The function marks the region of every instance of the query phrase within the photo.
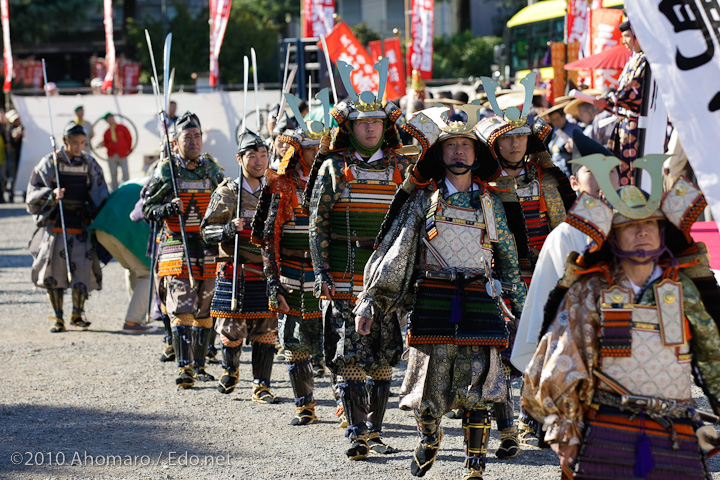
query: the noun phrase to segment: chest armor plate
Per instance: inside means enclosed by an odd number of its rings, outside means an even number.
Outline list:
[[[426,229],[430,243],[435,253],[425,248],[425,264],[442,268],[441,262],[437,257],[442,258],[448,267],[453,267],[473,269],[483,268],[485,264],[483,258],[491,265],[492,259],[492,250],[487,238],[485,221],[482,209],[466,208],[449,204],[442,196],[439,190],[433,194],[432,203],[428,210],[426,221]],[[450,202],[455,196],[470,195],[467,193],[459,193],[452,196]]]
[[[518,183],[516,191],[524,213],[526,226],[528,237],[528,246],[539,251],[542,247],[550,231],[547,213],[540,210],[541,185],[537,179],[533,179],[526,183]]]
[[[66,190],[63,200],[64,214],[67,232],[73,234],[79,234],[87,224],[83,219],[83,214],[86,207],[85,205],[89,198],[89,176],[88,178],[89,167],[87,163],[82,165],[72,166],[62,162],[58,162],[59,178],[59,185]],[[58,232],[62,231],[61,220],[58,214],[55,224],[54,231]]]
[[[603,291],[603,336],[609,334],[612,328],[623,328],[623,311],[629,311],[631,350],[627,356],[606,356],[607,350],[601,357],[602,371],[620,383],[634,394],[672,399],[692,399],[691,388],[692,375],[691,356],[686,331],[686,321],[682,312],[681,285],[667,280],[654,287],[659,306],[632,305],[630,292],[616,287]],[[601,388],[612,391],[608,386],[603,387],[601,382]],[[618,338],[623,334],[616,330]]]
[[[185,180],[179,179],[177,184],[178,190],[178,196],[182,199],[185,209],[184,215],[186,232],[200,232],[200,224],[209,203],[212,192],[211,180],[207,178],[200,180]],[[165,220],[168,229],[175,233],[180,233],[180,227],[178,217],[174,216]]]
[[[297,207],[294,206],[291,219],[283,224],[282,229],[281,247],[293,250],[298,250],[309,251],[309,216],[307,211],[301,207],[303,195],[303,190],[296,190],[294,193]]]
[[[380,170],[370,169],[365,169],[357,165],[350,165],[348,168],[353,178],[347,181],[340,198],[333,207],[333,231],[339,234],[351,236],[369,236],[374,237],[377,233],[399,186],[393,182],[394,167],[390,166]]]

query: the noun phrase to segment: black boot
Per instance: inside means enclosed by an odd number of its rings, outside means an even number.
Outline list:
[[[275,352],[275,345],[254,342],[252,345],[252,357],[253,381],[254,385],[251,400],[254,402],[264,404],[273,404],[280,402],[270,391],[270,381]]]
[[[443,435],[443,432],[439,425],[440,420],[430,415],[419,415],[416,410],[414,413],[418,426],[418,431],[420,438],[418,445],[415,449],[413,458],[411,462],[411,473],[413,476],[420,477],[424,476],[434,463],[437,457]]]
[[[235,347],[229,347],[223,346],[222,351],[224,360],[223,363],[224,373],[220,380],[218,387],[218,391],[224,394],[228,394],[233,392],[238,382],[239,373],[238,372],[240,358],[242,350],[242,345]]]
[[[88,295],[87,291],[76,289],[72,290],[73,311],[71,318],[71,324],[76,327],[82,330],[87,330],[91,324],[84,316],[84,305]]]
[[[212,329],[208,328],[192,327],[192,332],[193,362],[195,369],[195,378],[200,381],[204,382],[216,380],[213,376],[206,372],[206,358],[208,347],[210,340],[210,333]]]
[[[50,329],[51,333],[57,333],[66,331],[66,329],[63,318],[63,301],[64,289],[58,288],[48,288],[47,291],[50,303],[55,315],[50,319],[54,321],[54,326]]]
[[[313,398],[314,382],[313,373],[310,360],[309,359],[288,365],[289,378],[294,394],[297,413],[289,424],[300,426],[314,423],[318,420],[315,414],[315,402]]]
[[[178,367],[178,375],[176,382],[178,388],[188,389],[194,387],[194,375],[192,363],[191,332],[191,327],[179,325],[172,328],[173,336],[173,344],[175,349]]]
[[[215,344],[216,336],[217,334],[214,328],[212,328],[210,333],[210,337],[208,347],[206,358],[208,363],[213,364],[221,364],[220,360],[217,358],[218,350]]]
[[[165,340],[166,346],[160,358],[160,362],[169,362],[174,361],[176,357],[173,345],[172,337],[173,337],[170,323],[170,319],[168,315],[162,314],[161,318],[162,320],[165,332]]]
[[[511,379],[506,379],[507,395],[507,399],[501,403],[494,403],[493,408],[501,443],[496,452],[496,457],[500,459],[506,459],[515,457],[519,452],[519,443],[518,432],[514,422],[514,399],[512,390]]]
[[[462,424],[464,436],[464,443],[466,459],[463,480],[467,480],[473,478],[483,478],[489,433],[491,427],[490,412],[488,408],[468,410],[463,418]]]
[[[369,446],[367,442],[368,433],[367,426],[367,419],[369,407],[369,397],[366,382],[354,382],[350,381],[337,384],[346,417],[348,424],[346,435],[351,441],[351,447],[345,452],[349,460],[361,460],[367,458],[369,451]]]
[[[370,406],[367,423],[369,432],[368,443],[372,451],[379,454],[388,454],[397,453],[398,450],[385,444],[381,438],[383,421],[387,406],[390,390],[390,380],[378,380],[370,379],[367,383],[370,394]]]

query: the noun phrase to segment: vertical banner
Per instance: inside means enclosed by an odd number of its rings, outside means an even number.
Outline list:
[[[211,30],[210,37],[210,76],[209,83],[211,87],[216,87],[219,75],[219,55],[227,26],[230,12],[231,0],[213,0],[210,5]]]
[[[384,40],[384,56],[389,59],[388,80],[386,94],[388,99],[397,99],[406,94],[406,81],[403,61],[402,63],[401,47],[399,38],[396,37]],[[368,47],[370,51],[370,56],[374,60],[382,56],[383,51],[380,40],[369,42]]]
[[[104,0],[104,22],[106,41],[106,53],[107,71],[101,88],[103,93],[107,92],[110,89],[112,89],[116,66],[113,23],[112,4],[112,0]]]
[[[8,0],[0,0],[0,7],[3,35],[3,41],[4,47],[3,52],[4,78],[3,91],[6,92],[10,91],[13,74],[13,62],[10,38],[9,13]]]
[[[303,27],[303,37],[318,37],[321,35],[328,35],[332,30],[334,26],[333,14],[335,13],[335,0],[304,0],[304,9],[303,14],[304,18]]]
[[[590,48],[591,54],[597,54],[605,50],[621,43],[621,33],[618,29],[619,24],[622,22],[623,14],[622,10],[616,9],[607,9],[601,8],[591,10],[590,17]],[[597,69],[593,71],[591,87],[601,90],[610,87],[617,87],[619,77],[622,67],[618,69]]]
[[[352,84],[357,93],[366,91],[377,92],[378,86],[377,74],[373,67],[375,63],[369,54],[352,32],[345,22],[340,22],[335,25],[332,31],[326,38],[328,53],[331,59],[335,64],[339,59],[351,65],[356,68],[350,75]],[[322,48],[321,42],[317,44]]]
[[[720,87],[717,80],[720,76],[720,54],[716,51],[720,40],[720,8],[717,3],[704,0],[635,0],[625,4],[634,31],[642,47],[651,68],[652,76],[659,85],[660,94],[678,132],[682,146],[694,170],[699,184],[708,201],[715,219],[720,218],[720,164],[717,160],[717,133],[720,129]]]
[[[567,35],[566,42],[578,42],[583,43],[587,34],[590,6],[587,0],[568,0],[567,11]]]
[[[412,0],[412,17],[411,24],[412,42],[407,51],[407,60],[408,70],[417,70],[423,79],[432,79],[434,23],[434,0]]]

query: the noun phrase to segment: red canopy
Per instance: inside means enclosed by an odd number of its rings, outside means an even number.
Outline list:
[[[606,69],[622,69],[632,54],[624,45],[621,44],[604,50],[597,54],[592,55],[564,65],[565,70],[583,70]]]

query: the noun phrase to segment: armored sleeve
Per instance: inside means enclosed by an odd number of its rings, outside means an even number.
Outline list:
[[[527,292],[526,285],[520,274],[520,269],[515,239],[509,228],[503,204],[497,196],[492,195],[496,226],[498,234],[498,241],[493,243],[493,254],[495,262],[495,274],[501,277],[504,281],[515,285],[516,289],[510,294],[511,310],[516,317],[520,318],[524,305]]]
[[[233,240],[236,234],[236,229],[232,221],[236,214],[237,193],[229,186],[235,183],[228,179],[220,184],[215,190],[212,195],[201,224],[201,234],[204,242],[208,244],[218,244]]]
[[[547,442],[574,445],[579,445],[581,441],[585,414],[590,405],[595,386],[592,370],[597,366],[599,353],[598,340],[600,317],[598,307],[599,292],[607,285],[600,274],[591,274],[573,285],[566,294],[551,325],[540,341],[533,357],[526,370],[522,404],[531,416],[544,422],[545,438]]]
[[[329,273],[329,252],[331,228],[330,213],[334,205],[340,197],[345,187],[345,183],[339,159],[335,157],[330,157],[322,164],[312,192],[309,222],[310,251],[316,280],[316,294],[320,293],[319,284],[323,282],[332,283]]]

